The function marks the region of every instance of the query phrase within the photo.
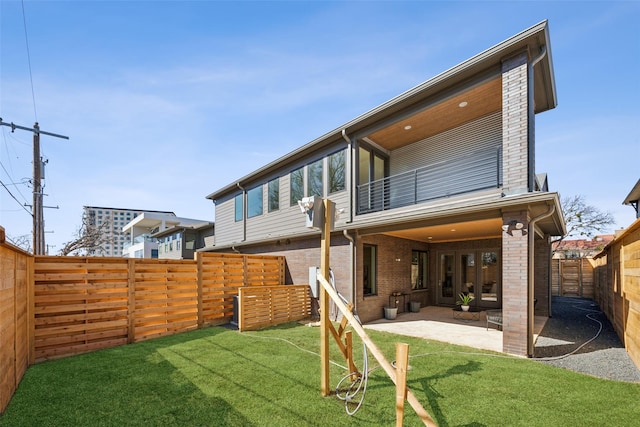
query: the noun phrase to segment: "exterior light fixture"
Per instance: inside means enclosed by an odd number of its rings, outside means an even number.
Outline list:
[[[466,107],[468,104],[468,102],[467,101],[463,101],[459,103],[459,107],[462,108]]]

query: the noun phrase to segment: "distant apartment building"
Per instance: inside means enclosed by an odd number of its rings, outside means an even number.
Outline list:
[[[83,213],[84,223],[91,227],[100,227],[104,225],[105,239],[106,243],[101,248],[89,251],[88,256],[111,257],[122,257],[124,245],[129,241],[129,235],[123,232],[123,228],[134,219],[143,213],[148,212],[161,214],[175,217],[175,213],[170,212],[115,208],[90,206],[83,206]]]

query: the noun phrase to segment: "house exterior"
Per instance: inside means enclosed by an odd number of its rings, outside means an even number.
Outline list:
[[[148,211],[136,209],[105,207],[93,206],[83,206],[83,223],[89,227],[102,228],[105,235],[105,239],[106,243],[100,248],[91,250],[88,254],[90,256],[115,257],[122,257],[124,244],[128,242],[129,238],[123,231],[123,227],[137,217],[145,212],[156,214],[171,215],[175,216],[174,212],[156,211]]]
[[[214,223],[210,222],[203,222],[189,225],[180,225],[171,227],[153,234],[150,237],[157,240],[158,246],[158,258],[163,259],[193,259],[196,251],[207,246],[211,246],[215,244],[214,233]]]
[[[634,209],[636,214],[636,218],[640,218],[640,178],[622,203],[625,205],[631,205]]]
[[[124,226],[122,231],[128,238],[123,247],[122,256],[130,258],[178,258],[184,253],[190,252],[186,248],[191,246],[191,233],[183,233],[179,228],[190,228],[197,229],[202,228],[211,227],[211,234],[213,234],[213,223],[202,220],[177,217],[174,213],[148,212],[143,212]],[[163,256],[160,257],[160,247],[159,237],[163,237],[162,243],[166,241],[167,245],[162,247]],[[166,230],[171,230],[165,234]]]
[[[206,196],[215,203],[216,243],[204,250],[285,255],[287,283],[308,283],[309,267],[320,265],[319,231],[307,228],[297,202],[305,196],[315,195],[330,199],[340,213],[331,236],[331,266],[338,290],[352,302],[363,323],[382,317],[384,306],[399,304],[402,312],[410,301],[454,307],[461,292],[474,294],[474,309],[503,309],[503,348],[506,353],[532,356],[534,307],[536,315],[548,315],[550,306],[550,236],[566,234],[558,193],[548,191],[546,175],[535,174],[535,115],[554,108],[557,104],[548,26],[546,20],[440,74],[255,171]]]

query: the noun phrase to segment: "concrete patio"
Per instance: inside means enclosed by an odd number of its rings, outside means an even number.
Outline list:
[[[365,329],[370,329],[449,343],[498,352],[502,352],[503,344],[503,331],[497,330],[496,325],[490,324],[488,331],[484,312],[478,312],[478,320],[467,320],[454,318],[452,308],[448,307],[429,306],[421,308],[419,312],[400,312],[394,320],[381,319],[365,324]],[[542,330],[548,318],[541,316],[535,316],[534,341]]]

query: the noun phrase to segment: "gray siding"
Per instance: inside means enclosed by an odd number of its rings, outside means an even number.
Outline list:
[[[280,189],[280,209],[273,212],[268,212],[267,207],[268,197],[267,184],[264,184],[263,193],[263,202],[264,210],[263,214],[246,220],[246,243],[259,242],[312,234],[317,234],[317,231],[306,228],[304,216],[297,205],[290,206],[290,184],[289,174],[279,177]],[[225,246],[242,243],[244,232],[242,222],[235,222],[234,198],[231,198],[216,204],[216,246]],[[349,211],[350,207],[348,191],[344,190],[327,196],[329,199],[336,203],[336,210],[345,209],[336,223],[336,228],[344,226],[349,219]]]
[[[234,197],[221,202],[216,202],[215,210],[216,234],[216,244],[229,244],[241,242],[243,239],[243,222],[235,222]]]

